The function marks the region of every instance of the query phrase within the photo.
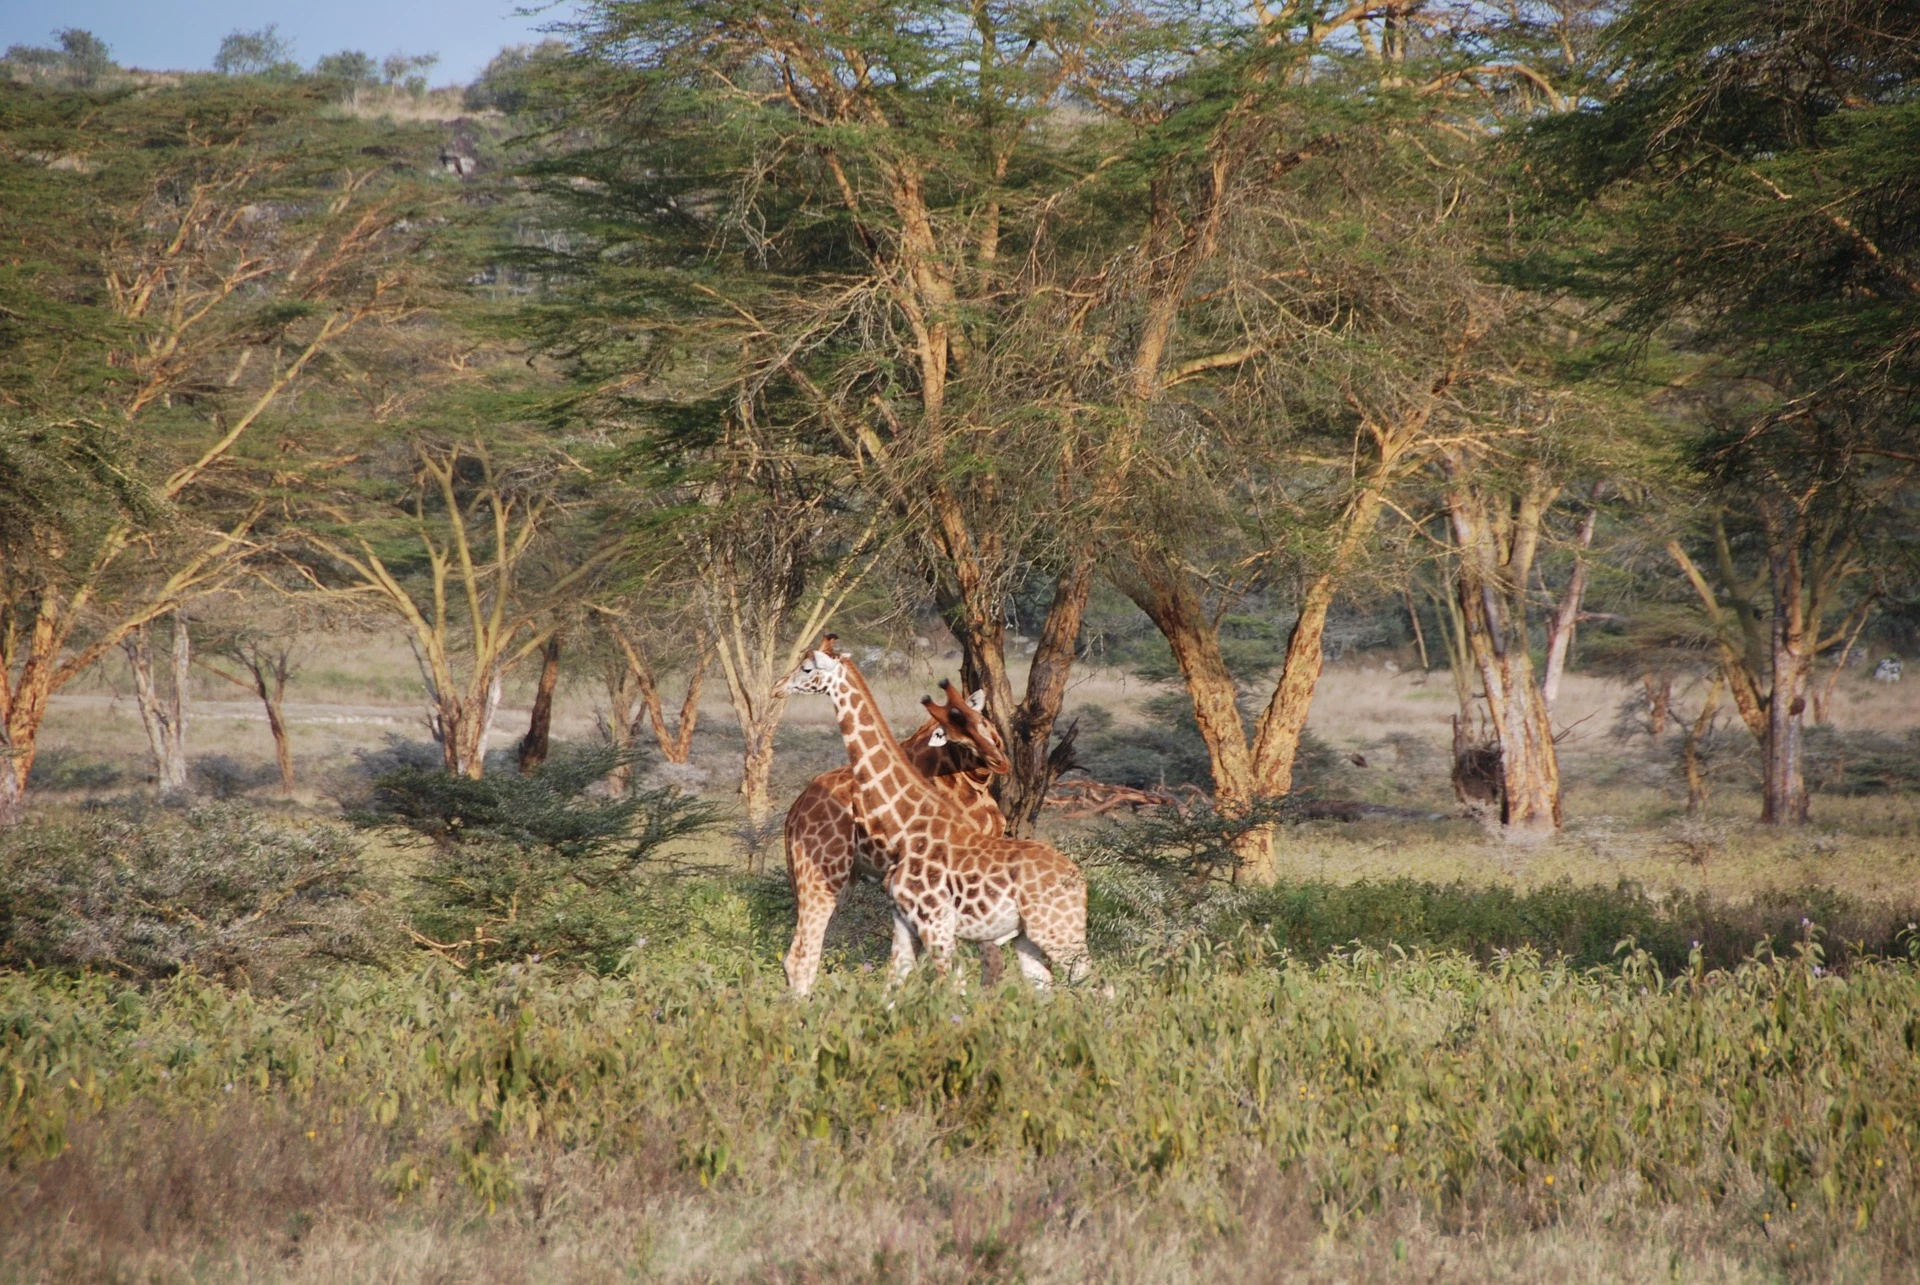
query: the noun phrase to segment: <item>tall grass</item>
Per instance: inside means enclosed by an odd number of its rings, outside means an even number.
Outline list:
[[[665,1185],[753,1200],[818,1189],[843,1202],[911,1189],[958,1165],[1054,1192],[1052,1219],[1177,1191],[1193,1238],[1232,1235],[1251,1191],[1294,1189],[1325,1231],[1353,1230],[1380,1211],[1417,1206],[1445,1226],[1538,1226],[1624,1182],[1641,1204],[1700,1211],[1755,1231],[1746,1250],[1759,1268],[1913,1264],[1916,1252],[1915,1158],[1920,1149],[1920,971],[1906,961],[1863,963],[1843,977],[1819,969],[1817,949],[1669,978],[1643,953],[1591,971],[1517,952],[1488,967],[1461,956],[1360,949],[1305,963],[1250,933],[1237,942],[1105,970],[1112,995],[1089,989],[1038,996],[1016,986],[969,997],[923,983],[889,997],[861,973],[830,976],[811,1005],[790,1001],[775,970],[752,954],[698,945],[636,955],[624,977],[569,976],[523,965],[475,973],[429,964],[401,974],[339,973],[296,1000],[271,1000],[187,975],[145,991],[96,975],[0,974],[0,1133],[20,1202],[70,1140],[100,1118],[176,1119],[230,1111],[247,1101],[310,1123],[313,1145],[348,1137],[394,1203],[457,1199],[500,1217],[541,1199],[534,1176],[565,1155],[613,1165],[640,1156]],[[74,1231],[29,1218],[15,1230],[14,1262],[39,1262]]]

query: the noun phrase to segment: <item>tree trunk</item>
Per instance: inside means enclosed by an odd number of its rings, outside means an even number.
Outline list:
[[[289,656],[284,648],[271,658],[252,646],[243,650],[241,658],[252,676],[254,689],[263,704],[275,748],[275,755],[283,796],[291,798],[296,787],[289,734],[283,714],[284,693],[289,671]]]
[[[622,661],[604,664],[602,671],[607,707],[599,716],[600,730],[608,746],[619,756],[607,779],[610,792],[623,797],[632,790],[633,766],[626,756],[635,738],[641,716],[638,691],[634,683],[631,669]]]
[[[1215,623],[1182,571],[1158,549],[1136,543],[1130,558],[1135,575],[1124,578],[1121,589],[1146,613],[1166,639],[1185,680],[1194,716],[1209,753],[1215,808],[1225,817],[1247,812],[1257,794],[1253,758],[1237,704],[1238,688],[1225,662]],[[1255,883],[1271,883],[1276,878],[1271,827],[1254,827],[1235,844],[1235,878]]]
[[[1579,533],[1576,562],[1567,587],[1549,623],[1545,670],[1542,681],[1542,694],[1545,706],[1550,710],[1556,701],[1579,618],[1588,577],[1588,567],[1583,555],[1591,544],[1597,520],[1597,508],[1589,509]]]
[[[1537,472],[1515,496],[1489,497],[1470,483],[1470,463],[1456,451],[1446,454],[1449,514],[1459,555],[1459,601],[1468,641],[1483,685],[1487,707],[1501,753],[1502,834],[1511,839],[1534,839],[1557,833],[1562,823],[1558,762],[1547,705],[1536,679],[1529,650],[1526,590],[1545,514],[1556,491]]]
[[[1249,740],[1237,704],[1238,688],[1224,660],[1217,625],[1184,572],[1161,551],[1137,543],[1131,560],[1136,574],[1123,589],[1165,635],[1187,683],[1196,721],[1209,750],[1217,807],[1228,815],[1291,794],[1299,745],[1323,667],[1325,623],[1342,578],[1369,540],[1385,500],[1385,485],[1399,454],[1401,437],[1382,437],[1383,454],[1342,517],[1339,538],[1327,568],[1308,584],[1289,641],[1282,672]],[[1236,878],[1265,885],[1278,878],[1272,825],[1250,828],[1236,843]]]
[[[283,797],[291,798],[295,791],[295,775],[289,735],[285,722],[279,697],[268,698],[262,694],[270,731],[274,742],[276,763]]]
[[[460,695],[430,685],[429,694],[435,703],[429,714],[429,721],[442,745],[444,763],[448,772],[478,780],[482,778],[492,727],[501,696],[502,676],[496,668],[489,673],[476,673],[469,699],[463,700]]]
[[[1014,770],[1003,785],[999,801],[1011,835],[1030,835],[1053,782],[1072,756],[1070,747],[1061,755],[1052,744],[1053,731],[1062,706],[1093,581],[1093,558],[1083,552],[1057,580],[1053,599],[1039,635],[1028,678],[1026,696],[1013,711],[1006,741]]]
[[[191,644],[186,620],[180,611],[172,612],[171,676],[164,690],[154,674],[150,626],[143,625],[132,631],[122,643],[135,685],[136,703],[148,737],[156,771],[157,788],[163,797],[178,797],[188,793],[188,777],[184,731],[185,718],[190,701]]]
[[[1804,774],[1803,733],[1810,660],[1795,644],[1799,641],[1786,626],[1784,611],[1775,611],[1770,693],[1767,703],[1767,733],[1763,743],[1764,763],[1762,824],[1775,825],[1801,825],[1809,821],[1809,797]]]
[[[1672,675],[1663,673],[1658,675],[1649,672],[1642,677],[1642,684],[1648,703],[1650,736],[1656,739],[1664,734],[1670,714],[1672,694]]]
[[[757,833],[765,829],[773,812],[770,793],[770,782],[774,751],[773,742],[778,720],[777,712],[760,727],[743,727],[745,742],[740,792],[748,826]]]
[[[627,650],[629,670],[637,686],[641,707],[662,756],[670,763],[683,764],[690,762],[691,742],[698,722],[698,704],[714,653],[710,646],[702,648],[694,667],[689,674],[676,722],[670,727],[666,717],[662,698],[650,667],[641,653],[622,639],[622,644]],[[635,715],[636,728],[640,714]]]
[[[559,675],[561,637],[557,630],[542,647],[542,665],[531,710],[529,728],[518,745],[516,757],[517,770],[523,775],[529,775],[549,757],[553,697]]]
[[[1687,813],[1694,814],[1705,806],[1708,796],[1708,788],[1699,754],[1700,743],[1711,729],[1713,719],[1718,710],[1725,679],[1717,672],[1713,679],[1699,715],[1685,730],[1683,744],[1683,764],[1688,792]]]

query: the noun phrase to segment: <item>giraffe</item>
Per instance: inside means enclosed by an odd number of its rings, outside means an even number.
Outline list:
[[[814,778],[787,811],[784,830],[788,871],[797,902],[797,919],[793,940],[783,962],[793,993],[803,999],[810,993],[818,974],[825,933],[846,887],[854,876],[883,879],[889,864],[883,850],[871,840],[859,821],[856,787],[851,769],[843,767]],[[950,733],[947,724],[932,716],[899,747],[916,770],[952,798],[966,829],[996,835],[1004,832],[1005,820],[991,794],[992,779],[1011,770],[993,724],[981,714],[984,691],[962,701],[951,681],[942,681],[943,694],[963,732]],[[997,982],[1001,965],[997,946],[981,945],[986,984]],[[896,935],[893,948],[908,950],[906,961],[893,960],[893,972],[912,967],[912,944]]]
[[[824,692],[832,697],[849,757],[861,817],[874,842],[892,858],[885,882],[896,906],[892,977],[897,983],[911,967],[911,940],[922,941],[942,976],[950,972],[955,940],[1014,944],[1023,974],[1038,987],[1050,985],[1053,968],[1066,968],[1070,980],[1078,980],[1090,966],[1085,944],[1086,885],[1075,863],[1047,844],[966,830],[949,798],[916,771],[889,731],[869,688],[850,660],[834,653],[835,638],[830,634],[802,660],[787,682],[790,692]],[[923,706],[953,734],[955,711],[923,697]]]

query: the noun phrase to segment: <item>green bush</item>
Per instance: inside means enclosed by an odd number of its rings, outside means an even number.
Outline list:
[[[0,1101],[0,1147],[16,1167],[62,1151],[75,1124],[127,1104],[188,1117],[251,1099],[281,1107],[331,1139],[342,1119],[373,1123],[383,1150],[365,1158],[403,1199],[428,1187],[467,1191],[475,1206],[543,1208],[528,1174],[547,1155],[659,1155],[692,1188],[768,1193],[802,1182],[857,1198],[942,1174],[994,1181],[1046,1177],[1071,1208],[1171,1186],[1214,1215],[1234,1184],[1299,1180],[1335,1226],[1361,1212],[1411,1200],[1460,1225],[1501,1209],[1546,1221],[1585,1191],[1710,1210],[1729,1200],[1757,1227],[1762,1213],[1832,1255],[1842,1238],[1863,1236],[1908,1260],[1917,1226],[1910,1185],[1920,1150],[1920,975],[1910,963],[1868,964],[1846,977],[1822,976],[1803,959],[1765,960],[1665,981],[1643,956],[1588,972],[1519,952],[1487,967],[1457,956],[1350,951],[1308,964],[1252,940],[1107,972],[1114,988],[1038,995],[1017,984],[965,997],[933,984],[883,994],[878,977],[831,976],[809,1005],[792,1001],[774,963],[721,948],[667,960],[644,956],[620,979],[521,967],[461,972],[432,964],[380,978],[336,977],[291,1001],[264,1001],[190,978],[144,993],[102,980],[0,975],[0,1057],[12,1088]]]
[[[370,798],[349,814],[357,825],[407,833],[428,844],[428,858],[405,907],[420,943],[465,966],[493,959],[560,958],[598,969],[612,968],[631,947],[653,904],[652,891],[639,877],[647,861],[664,845],[712,825],[716,813],[710,805],[667,788],[612,797],[590,793],[620,760],[612,751],[561,753],[530,776],[501,771],[476,780],[437,770],[402,768],[377,777]]]
[[[1281,947],[1314,959],[1359,944],[1378,949],[1449,950],[1488,962],[1507,952],[1529,950],[1582,967],[1610,964],[1622,942],[1631,941],[1667,976],[1684,975],[1702,959],[1709,967],[1730,967],[1768,946],[1783,952],[1802,942],[1818,942],[1825,966],[1843,968],[1863,958],[1903,958],[1920,946],[1920,898],[1868,904],[1823,887],[1770,891],[1737,905],[1704,894],[1659,896],[1628,880],[1612,888],[1563,882],[1531,890],[1400,879],[1343,883],[1310,880],[1251,889],[1193,875],[1231,869],[1230,843],[1248,825],[1290,814],[1285,800],[1271,812],[1244,819],[1218,817],[1205,808],[1154,810],[1097,832],[1076,851],[1090,879],[1089,932],[1096,949],[1173,951],[1194,940],[1230,940],[1247,931],[1268,935]]]
[[[337,826],[289,823],[239,806],[219,805],[178,812],[122,808],[38,817],[0,835],[0,964],[46,968],[102,967],[143,981],[190,969],[260,985],[281,984],[306,961],[377,959],[391,939],[365,889],[357,842]]]

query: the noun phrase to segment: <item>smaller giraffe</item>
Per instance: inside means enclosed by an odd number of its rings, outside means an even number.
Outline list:
[[[903,979],[913,937],[923,943],[941,975],[948,975],[956,940],[1014,944],[1022,971],[1037,987],[1050,984],[1053,969],[1065,968],[1073,981],[1087,972],[1085,880],[1072,861],[1045,843],[967,831],[951,801],[915,770],[891,735],[868,686],[849,659],[835,654],[832,634],[817,649],[808,653],[788,680],[788,691],[827,693],[833,698],[855,783],[861,817],[870,835],[892,860],[885,882],[895,904],[894,981]],[[953,734],[954,710],[923,697],[923,705]]]
[[[859,822],[855,783],[850,768],[842,767],[814,778],[787,811],[784,830],[788,870],[797,905],[795,934],[783,962],[793,993],[805,999],[817,978],[825,935],[843,892],[855,876],[883,880],[890,862]],[[941,684],[958,730],[950,733],[949,724],[932,716],[900,746],[915,769],[954,799],[969,827],[983,833],[1003,834],[1006,821],[991,793],[992,779],[1011,770],[996,730],[981,712],[983,691],[963,700],[951,682]],[[985,984],[994,985],[1001,971],[998,946],[981,944]],[[892,949],[907,951],[907,959],[891,961],[893,973],[912,967],[912,941],[896,934]]]

